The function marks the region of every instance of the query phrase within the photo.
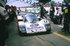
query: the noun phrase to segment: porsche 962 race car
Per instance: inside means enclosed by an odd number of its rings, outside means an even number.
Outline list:
[[[17,16],[18,24],[18,29],[20,33],[26,34],[30,34],[33,33],[31,34],[36,33],[45,32],[50,33],[51,31],[51,26],[49,20],[43,19],[38,18],[35,14],[28,14],[24,16]]]

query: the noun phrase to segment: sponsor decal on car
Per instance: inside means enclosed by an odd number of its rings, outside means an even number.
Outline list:
[[[39,24],[38,24],[33,24],[29,26],[34,27],[39,26]]]

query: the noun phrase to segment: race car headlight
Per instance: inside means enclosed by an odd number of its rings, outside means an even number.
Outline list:
[[[21,31],[25,30],[25,27],[23,26],[21,27],[20,28]]]
[[[26,33],[26,31],[25,27],[21,26],[23,27],[20,27],[19,29],[22,33]]]
[[[50,24],[46,24],[45,27],[48,28],[50,27]]]
[[[25,29],[24,27],[23,29],[21,28],[19,29],[22,31],[26,30]]]

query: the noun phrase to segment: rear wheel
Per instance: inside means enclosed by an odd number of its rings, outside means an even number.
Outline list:
[[[18,32],[21,37],[22,35],[22,33],[19,29],[18,27]]]
[[[26,32],[22,33],[19,29],[18,27],[19,36],[20,35],[21,36],[26,35]]]

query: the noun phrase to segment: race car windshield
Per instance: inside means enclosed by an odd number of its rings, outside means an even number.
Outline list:
[[[25,16],[27,21],[30,22],[37,22],[38,20],[37,16],[35,15],[27,15]]]

